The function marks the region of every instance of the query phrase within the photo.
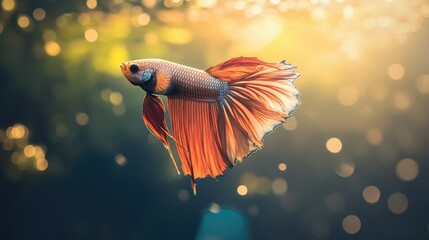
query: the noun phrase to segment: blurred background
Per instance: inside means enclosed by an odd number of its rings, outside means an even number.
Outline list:
[[[425,0],[228,0],[78,0],[70,1],[48,0],[0,0],[0,197],[0,239],[328,239],[429,239],[429,2]],[[199,182],[197,197],[192,194],[189,176],[178,176],[163,145],[151,135],[141,120],[142,90],[133,86],[122,76],[119,65],[123,61],[142,58],[160,58],[203,69],[236,56],[256,56],[264,61],[277,62],[283,59],[297,66],[302,76],[295,82],[300,91],[302,104],[288,123],[266,138],[264,148],[225,174],[219,181],[206,179]]]

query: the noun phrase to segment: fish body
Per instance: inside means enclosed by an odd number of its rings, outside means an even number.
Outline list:
[[[300,76],[295,71],[295,67],[283,61],[279,63],[267,63],[256,58],[238,57],[218,64],[204,71],[175,63],[159,59],[144,59],[125,62],[120,65],[123,75],[134,85],[139,86],[147,92],[143,102],[143,121],[151,132],[162,142],[169,153],[178,173],[180,173],[170,148],[169,138],[175,142],[177,151],[181,161],[181,166],[185,175],[190,175],[193,189],[196,193],[196,180],[209,176],[215,178],[222,175],[226,169],[235,165],[236,161],[241,161],[255,151],[262,148],[264,137],[288,119],[299,104],[298,91],[294,85],[294,80]],[[165,119],[166,110],[162,101],[157,95],[166,95],[167,99],[172,131],[168,129]]]
[[[160,59],[146,59],[125,63],[121,66],[125,67],[133,64],[139,65],[139,69],[145,69],[133,77],[131,71],[127,77],[129,79],[135,79],[132,83],[136,85],[140,84],[145,91],[152,94],[156,94],[189,99],[189,100],[213,102],[223,97],[227,89],[228,84],[212,76],[205,71]],[[141,84],[143,73],[148,70],[155,75],[160,76],[151,83],[145,84]]]

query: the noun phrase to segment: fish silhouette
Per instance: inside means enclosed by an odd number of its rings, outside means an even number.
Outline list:
[[[176,169],[180,175],[179,169],[174,159],[168,138],[175,142],[177,151],[181,161],[181,166],[185,175],[190,175],[192,189],[196,195],[196,180],[208,177],[216,178],[223,175],[225,170],[234,166],[237,161],[241,161],[263,146],[263,138],[278,126],[286,122],[300,103],[298,96],[299,92],[294,85],[294,80],[300,76],[295,71],[296,67],[283,61],[276,63],[270,63],[264,62],[254,57],[237,57],[218,64],[205,70],[201,70],[160,59],[143,59],[124,62],[120,66],[125,77],[134,85],[139,86],[147,92],[143,102],[143,120],[148,128],[164,145],[168,151]],[[162,101],[158,95],[166,95],[172,131],[168,129],[165,118],[166,110]]]

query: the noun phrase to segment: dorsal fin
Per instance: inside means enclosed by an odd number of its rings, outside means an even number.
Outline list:
[[[162,142],[164,146],[168,151],[175,167],[179,175],[180,173],[174,158],[168,141],[167,136],[175,140],[168,129],[166,124],[164,114],[165,116],[165,108],[163,103],[161,99],[157,96],[150,94],[146,94],[143,103],[143,111],[142,116],[145,124],[154,136],[158,138]]]

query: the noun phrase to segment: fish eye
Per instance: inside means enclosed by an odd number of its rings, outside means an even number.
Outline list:
[[[130,71],[133,73],[137,73],[139,70],[139,69],[138,65],[134,64],[133,63],[130,67]]]

